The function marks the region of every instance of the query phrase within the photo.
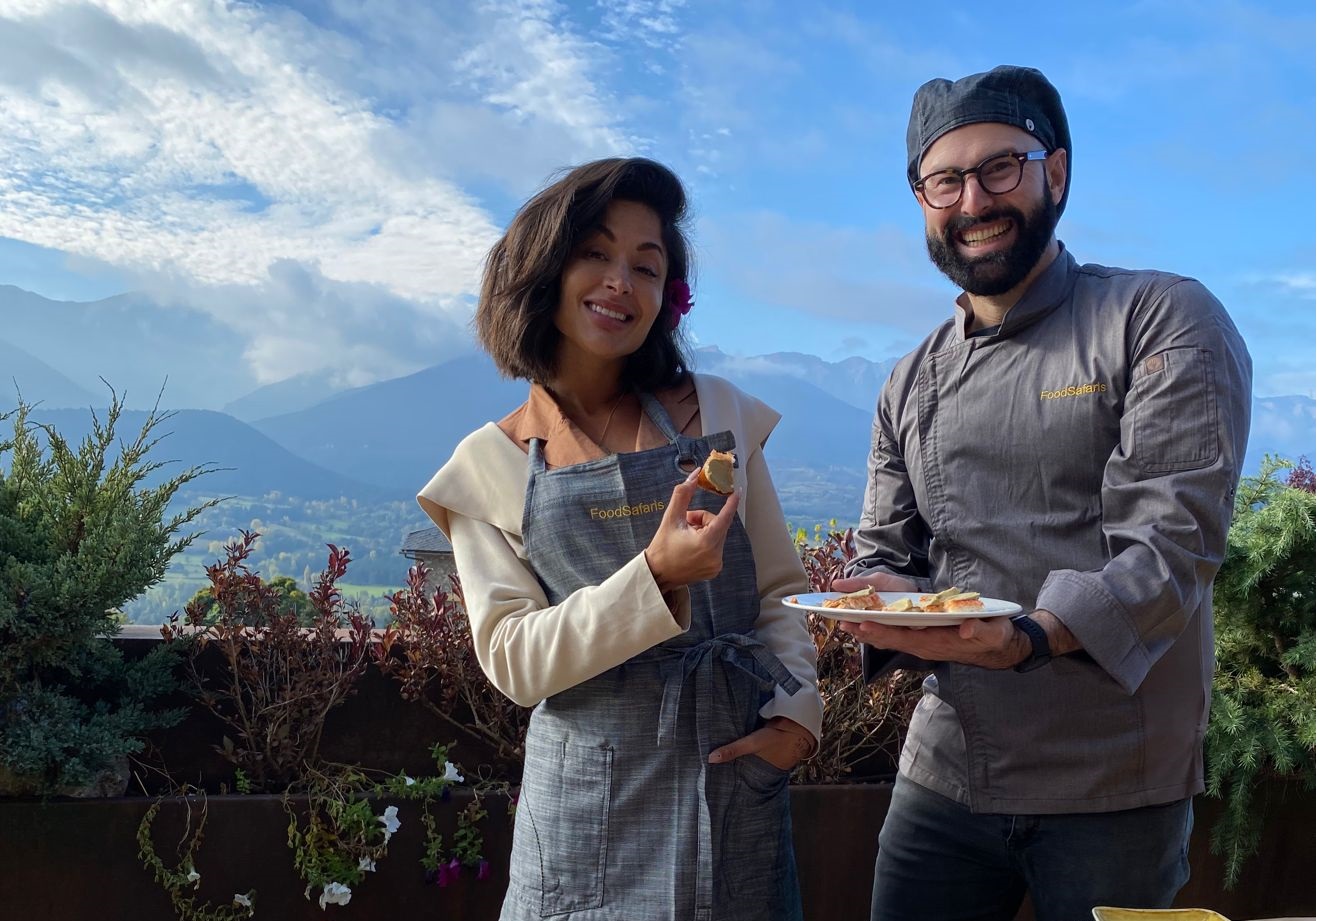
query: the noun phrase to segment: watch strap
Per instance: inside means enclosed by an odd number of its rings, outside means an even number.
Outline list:
[[[1027,615],[1019,615],[1011,619],[1013,625],[1027,636],[1030,642],[1031,651],[1028,657],[1014,667],[1017,672],[1027,672],[1040,667],[1050,661],[1052,656],[1047,635],[1043,627]]]

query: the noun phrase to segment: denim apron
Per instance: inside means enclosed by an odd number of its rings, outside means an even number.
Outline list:
[[[511,921],[567,915],[578,921],[790,921],[802,915],[792,849],[786,773],[752,754],[723,765],[707,765],[708,752],[758,728],[760,708],[779,685],[792,694],[801,686],[776,656],[752,635],[760,605],[750,541],[738,515],[727,533],[720,576],[690,585],[691,629],[587,681],[542,701],[530,717],[522,788],[516,813],[508,892],[500,918]],[[674,487],[714,449],[730,451],[736,446],[731,431],[695,438],[679,434],[659,402],[647,393],[641,397],[646,412],[669,442],[662,447],[546,470],[541,442],[532,439],[522,535],[527,558],[553,605],[582,587],[598,585],[645,549],[655,532]],[[700,489],[690,506],[717,513],[725,499]]]

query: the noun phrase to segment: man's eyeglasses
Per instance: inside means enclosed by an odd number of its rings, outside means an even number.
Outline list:
[[[987,158],[977,166],[966,169],[950,168],[931,173],[919,179],[913,186],[932,209],[945,209],[956,204],[961,200],[968,176],[975,174],[983,190],[994,195],[1009,193],[1020,185],[1025,162],[1046,160],[1050,153],[1044,150],[1036,150],[1023,153],[1008,153]]]

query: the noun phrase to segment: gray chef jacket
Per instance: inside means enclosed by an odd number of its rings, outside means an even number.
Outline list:
[[[895,667],[932,667],[901,754],[900,771],[912,780],[983,813],[1102,813],[1172,801],[1203,791],[1202,750],[1213,672],[1212,582],[1222,560],[1249,427],[1252,360],[1223,306],[1198,281],[1165,273],[1078,264],[1065,247],[989,335],[967,336],[968,316],[962,307],[894,368],[875,413],[863,511],[849,576],[881,570],[914,578],[923,589],[955,586],[1052,612],[1076,637],[1083,649],[1025,673],[926,661],[865,647],[865,671],[869,678]]]

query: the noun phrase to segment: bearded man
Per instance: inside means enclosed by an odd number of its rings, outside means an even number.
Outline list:
[[[904,747],[892,804],[880,835],[872,909],[874,921],[1009,921],[1029,892],[1038,921],[1081,921],[1096,904],[1167,908],[1186,879],[1192,796],[1204,789],[1202,749],[1213,670],[1212,583],[1223,556],[1249,425],[1252,362],[1222,305],[1197,281],[1172,274],[1079,264],[1053,233],[1067,202],[1074,160],[1069,128],[1057,89],[1036,69],[1006,66],[955,81],[933,80],[916,91],[907,137],[909,182],[923,213],[930,259],[963,290],[953,315],[896,366],[877,404],[856,558],[834,588],[932,591],[954,586],[1022,604],[1024,615],[918,629],[864,623],[845,625],[862,642],[867,676],[898,667],[931,669]]]

